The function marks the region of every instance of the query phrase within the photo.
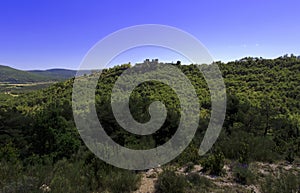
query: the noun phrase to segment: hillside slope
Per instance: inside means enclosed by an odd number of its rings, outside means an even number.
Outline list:
[[[39,75],[24,71],[15,69],[7,66],[0,65],[0,82],[14,83],[18,83],[35,82],[43,82],[52,80],[52,78],[51,77]]]
[[[60,81],[72,78],[76,75],[76,70],[60,69],[39,70],[25,71],[19,70],[8,66],[0,65],[0,82],[8,83],[12,84],[29,83],[43,82],[54,81]]]
[[[227,91],[227,112],[221,133],[213,147],[205,156],[199,156],[198,151],[209,122],[211,106],[209,92],[204,78],[196,65],[181,65],[177,66],[190,80],[199,98],[201,106],[199,126],[192,142],[178,157],[162,168],[163,172],[150,175],[158,180],[152,187],[162,192],[176,192],[179,188],[181,192],[198,192],[199,188],[207,192],[249,192],[264,193],[295,192],[299,191],[300,177],[299,173],[300,159],[300,60],[295,57],[281,57],[276,59],[246,58],[229,63],[216,62],[222,72]],[[0,167],[0,189],[4,190],[8,187],[17,191],[19,187],[12,179],[22,180],[36,178],[36,183],[29,187],[27,192],[35,192],[44,183],[50,187],[52,192],[78,193],[85,192],[131,192],[137,189],[141,174],[143,187],[143,173],[140,174],[110,166],[94,156],[86,147],[80,137],[74,122],[74,115],[81,115],[87,119],[86,112],[90,112],[86,107],[92,107],[84,100],[76,101],[79,107],[73,112],[72,105],[72,91],[74,79],[54,84],[48,88],[13,97],[0,99],[0,142],[1,146],[0,151],[0,162],[4,167]],[[169,141],[177,129],[180,121],[180,102],[175,92],[166,85],[158,82],[150,81],[141,84],[135,88],[130,97],[129,106],[133,118],[142,123],[150,120],[148,108],[153,101],[162,101],[165,105],[168,112],[166,120],[162,127],[153,134],[141,136],[132,134],[121,127],[115,119],[111,106],[111,93],[116,81],[125,70],[133,68],[129,65],[124,65],[104,70],[100,76],[96,89],[95,96],[97,115],[106,133],[117,143],[128,148],[142,150],[157,147]],[[137,73],[125,79],[129,82],[140,78]],[[83,84],[98,73],[93,75],[80,77]],[[117,94],[114,102],[123,102],[123,96]],[[4,175],[11,171],[15,171],[9,179]],[[94,127],[92,121],[85,127]],[[85,94],[85,86],[80,93]],[[193,174],[189,172],[198,167]],[[155,69],[155,65],[147,68]],[[185,91],[183,86],[176,82]]]

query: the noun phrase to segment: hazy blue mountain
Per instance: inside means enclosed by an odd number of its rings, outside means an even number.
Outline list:
[[[54,78],[55,79],[59,79],[57,80],[63,79],[67,79],[71,78],[75,76],[77,71],[73,70],[63,69],[51,69],[47,70],[34,70],[28,71],[28,72],[36,74],[36,75],[40,75]]]

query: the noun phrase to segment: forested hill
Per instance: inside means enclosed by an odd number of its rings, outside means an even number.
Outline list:
[[[224,79],[226,83],[227,91],[237,96],[241,99],[246,98],[250,100],[253,105],[258,105],[264,101],[273,105],[273,106],[284,114],[287,111],[295,113],[300,113],[300,58],[294,56],[288,57],[287,56],[274,59],[250,58],[245,58],[234,62],[230,62],[226,64],[222,63],[218,63],[223,74]]]
[[[231,105],[237,105],[234,108],[239,108],[240,105],[244,106],[246,113],[251,114],[256,112],[254,111],[267,112],[260,115],[265,118],[268,113],[268,120],[277,120],[283,118],[288,120],[299,121],[300,117],[300,60],[293,56],[291,57],[282,57],[275,59],[247,58],[228,63],[216,62],[222,72],[226,86],[228,98],[227,116],[232,116],[233,113],[238,113],[238,109],[233,112],[230,111]],[[46,89],[41,90],[11,98],[1,105],[5,113],[10,109],[16,109],[23,114],[28,112],[27,116],[35,115],[45,110],[45,112],[55,110],[50,106],[56,105],[60,112],[70,112],[62,114],[67,120],[72,121],[71,105],[71,98],[73,79],[64,82],[55,84]],[[136,90],[137,94],[133,96],[132,101],[135,101],[134,105],[148,104],[154,99],[161,100],[165,100],[169,107],[177,112],[176,106],[178,102],[177,98],[167,86],[159,84],[147,84],[143,84]],[[109,69],[103,71],[98,84],[98,88],[96,98],[99,108],[108,106],[111,90],[114,83],[122,72],[131,66],[126,64]],[[210,98],[205,81],[201,73],[195,65],[181,65],[178,66],[191,81],[197,92],[202,107],[202,113],[209,112],[210,106]],[[139,111],[146,109],[136,107],[140,109],[135,113],[145,119],[148,113]],[[262,132],[273,132],[274,130],[269,123],[263,123],[263,125],[268,125],[267,131]],[[157,89],[159,94],[155,94]]]
[[[293,56],[286,56],[275,59],[247,58],[227,63],[217,62],[213,65],[219,66],[225,81],[227,93],[227,110],[225,120],[221,134],[217,142],[207,156],[199,157],[197,153],[208,124],[210,116],[210,97],[205,80],[196,65],[181,65],[175,64],[190,80],[198,95],[201,106],[199,126],[194,140],[186,150],[170,164],[183,165],[187,163],[201,164],[206,172],[216,175],[221,175],[225,159],[237,167],[243,166],[240,170],[245,173],[238,174],[237,178],[250,172],[249,164],[256,161],[271,163],[284,160],[290,163],[300,159],[300,60]],[[11,171],[19,171],[24,176],[40,175],[38,168],[42,165],[48,165],[52,173],[52,187],[58,188],[56,192],[61,192],[61,181],[68,185],[70,191],[79,184],[83,184],[77,192],[89,192],[102,191],[113,188],[115,183],[121,183],[113,178],[104,178],[113,175],[130,181],[128,175],[119,175],[118,172],[124,174],[124,171],[108,166],[91,155],[82,142],[79,136],[74,123],[71,100],[73,79],[52,85],[48,88],[17,96],[0,98],[0,148],[0,161]],[[167,119],[161,128],[152,135],[140,136],[132,134],[121,128],[114,118],[111,108],[111,91],[118,77],[127,69],[132,66],[126,64],[102,71],[98,82],[95,99],[98,116],[103,126],[112,139],[121,145],[134,149],[149,149],[163,144],[170,139],[177,129],[180,116],[179,101],[174,91],[167,86],[158,82],[146,82],[138,86],[131,95],[130,102],[131,113],[135,119],[141,122],[147,122],[150,118],[147,110],[152,101],[162,100],[168,109]],[[78,173],[68,175],[69,168],[78,168]],[[36,168],[28,171],[15,163]],[[257,177],[257,183],[263,184],[267,178]],[[0,188],[8,182],[2,179],[0,174]],[[125,188],[133,188],[130,186],[122,186],[125,190],[114,192],[130,192]],[[97,74],[80,77],[82,81]],[[138,76],[128,77],[128,82],[132,78],[138,78]],[[43,176],[37,176],[38,179],[44,179]],[[294,183],[299,185],[300,180]],[[210,68],[209,64],[204,67]],[[74,113],[84,113],[80,111]],[[269,193],[273,191],[264,191]]]
[[[29,72],[19,70],[6,66],[4,66],[0,65],[0,82],[15,83],[19,83],[36,82],[49,81],[51,80],[50,77],[41,76],[39,75],[33,74]]]
[[[56,81],[60,81],[68,79],[74,77],[76,73],[77,72],[73,70],[59,69],[42,70],[28,71],[24,71],[15,69],[8,66],[6,66],[0,65],[0,82],[15,84],[16,83],[34,83],[39,82]]]

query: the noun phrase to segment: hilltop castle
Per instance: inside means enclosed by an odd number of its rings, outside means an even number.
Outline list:
[[[152,59],[150,62],[150,59],[145,59],[143,63],[137,63],[137,65],[142,64],[151,64],[149,65],[153,64],[151,65],[159,64],[159,59]]]
[[[167,64],[176,65],[172,62],[173,63],[167,63],[159,62],[159,59],[155,59],[149,60],[151,59],[145,59],[143,63],[136,63],[136,65],[146,64],[151,65],[163,64]],[[182,63],[179,61],[178,60],[176,64],[179,65]]]

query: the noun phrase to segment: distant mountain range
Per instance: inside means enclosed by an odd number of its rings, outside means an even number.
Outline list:
[[[77,71],[73,70],[63,69],[51,69],[47,70],[34,70],[28,71],[26,72],[32,73],[37,75],[42,76],[50,77],[56,79],[68,79],[75,76]]]
[[[56,69],[42,70],[38,70],[24,71],[12,68],[8,66],[6,66],[0,65],[0,82],[11,83],[30,83],[39,82],[58,81],[65,80],[71,78],[75,76],[77,71],[73,70],[63,69]]]

